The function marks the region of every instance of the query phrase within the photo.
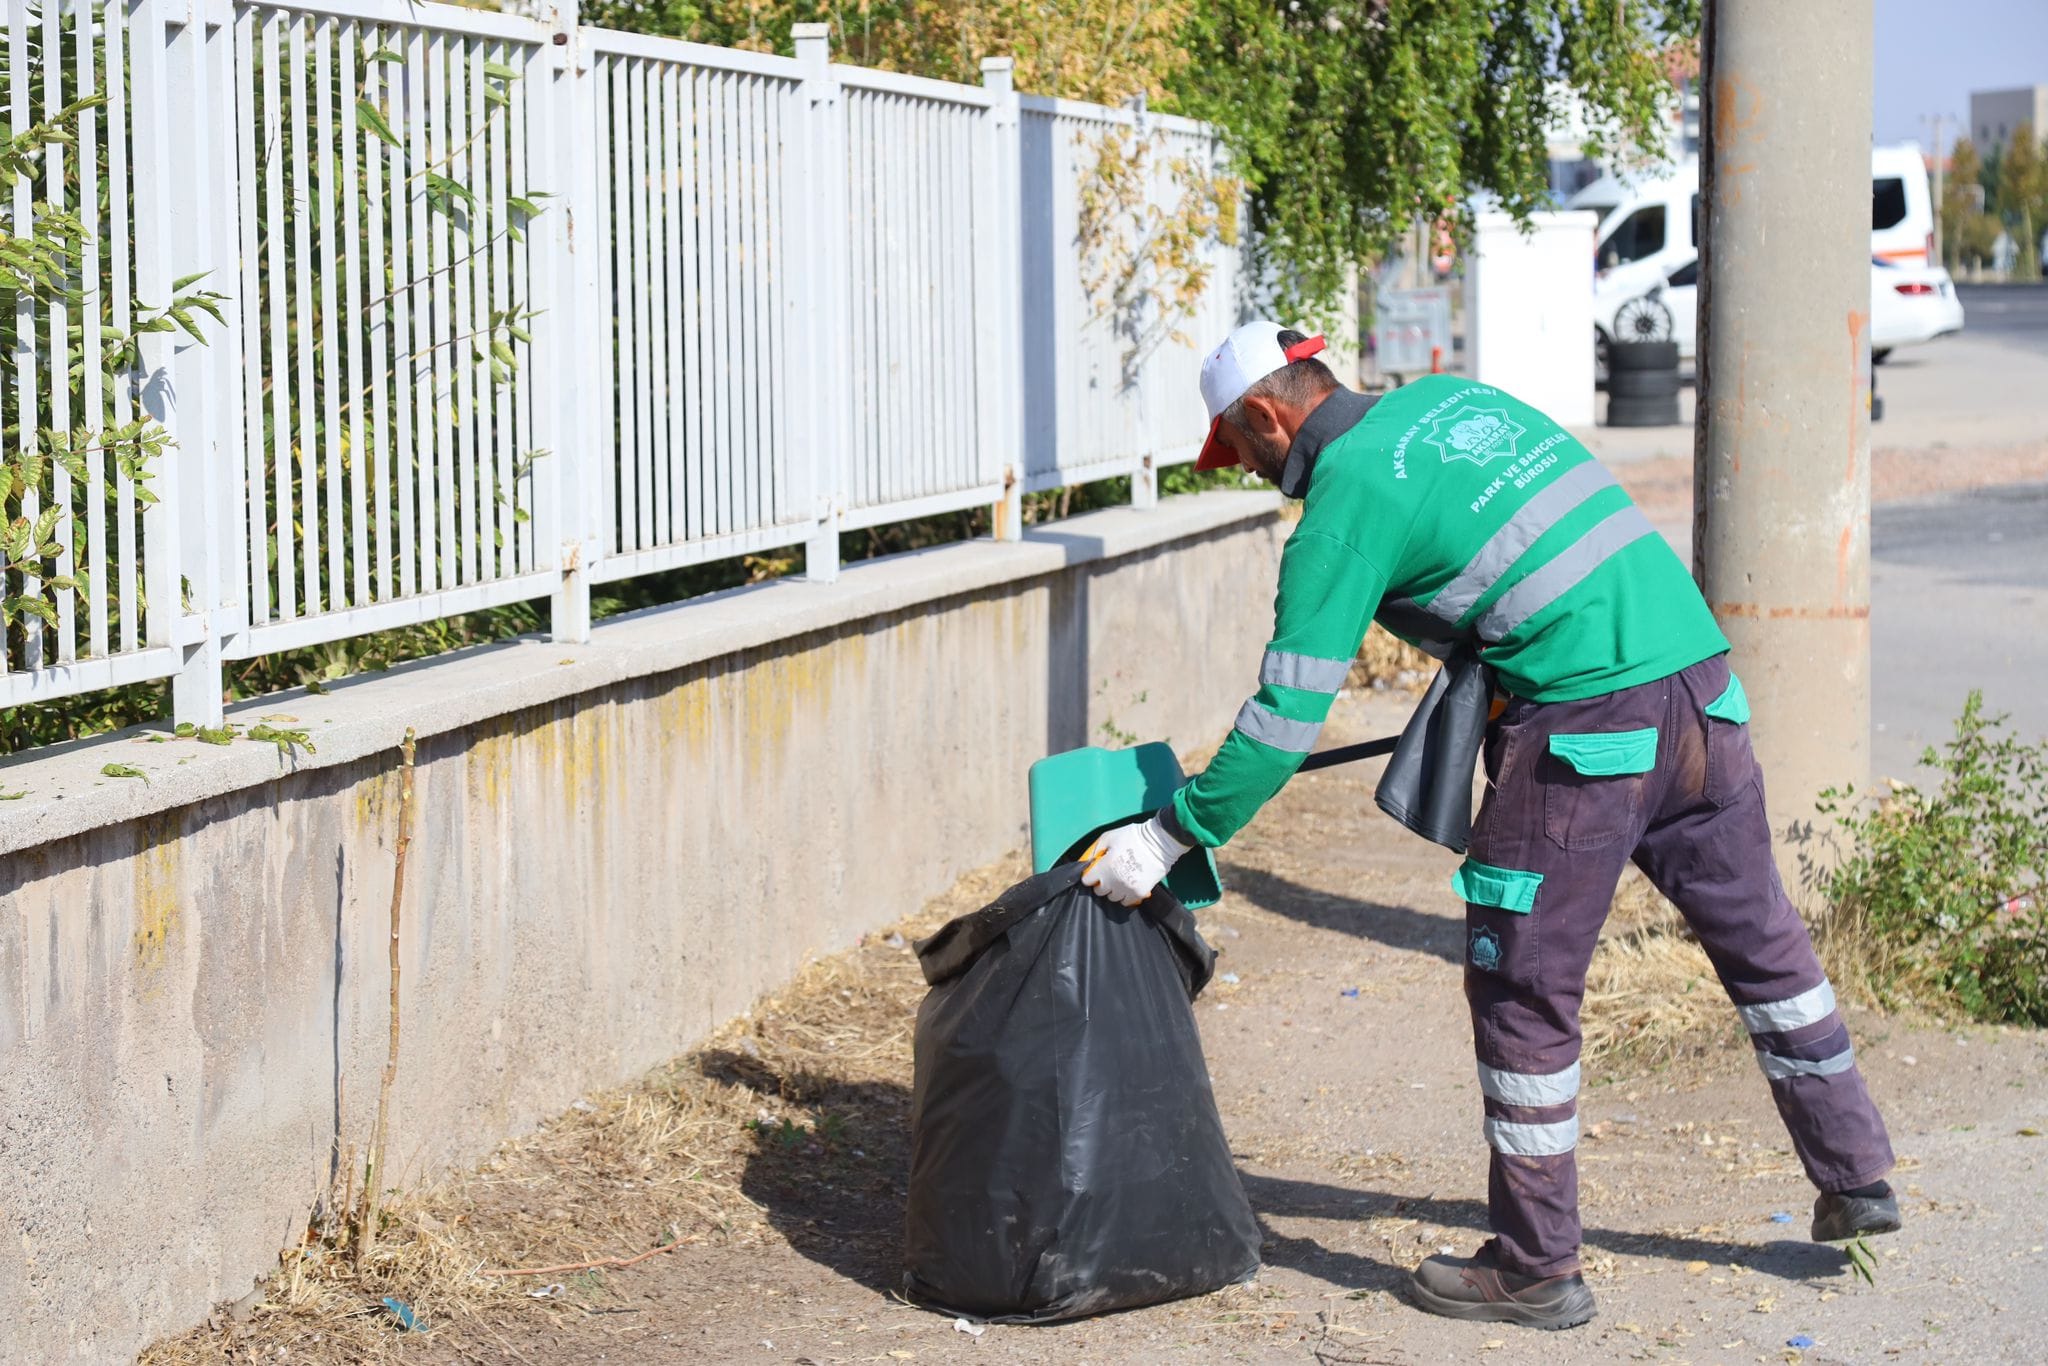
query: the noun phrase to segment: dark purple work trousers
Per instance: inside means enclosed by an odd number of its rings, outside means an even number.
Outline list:
[[[1806,929],[1776,874],[1761,776],[1745,724],[1707,711],[1732,688],[1727,658],[1719,655],[1662,680],[1574,703],[1512,701],[1488,731],[1483,755],[1489,784],[1469,846],[1465,974],[1492,1156],[1489,1187],[1491,1222],[1505,1266],[1543,1277],[1577,1268],[1581,1241],[1576,1160],[1581,1004],[1592,954],[1624,866],[1631,859],[1681,911],[1699,939],[1750,1035],[1780,1115],[1809,1177],[1823,1191],[1847,1190],[1875,1181],[1894,1165],[1886,1132],[1855,1064],[1849,1036]],[[1587,760],[1583,735],[1624,740],[1654,727],[1654,759]],[[1643,771],[1587,774],[1578,769],[1643,766]]]

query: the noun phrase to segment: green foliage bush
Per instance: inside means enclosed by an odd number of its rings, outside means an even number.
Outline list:
[[[1853,844],[1849,856],[1820,882],[1832,907],[1827,936],[1845,941],[1880,1003],[1917,1005],[1982,1021],[2048,1025],[2048,741],[2029,744],[2003,731],[2006,717],[1984,715],[1981,693],[1971,692],[1944,754],[1929,747],[1921,762],[1936,773],[1928,785],[1901,787],[1881,803],[1857,803],[1851,791],[1823,793],[1821,810],[1836,815]]]
[[[1489,194],[1509,213],[1529,214],[1550,204],[1549,144],[1564,118],[1567,92],[1597,155],[1662,146],[1676,78],[1695,73],[1701,0],[1069,0],[656,0],[587,0],[581,12],[588,23],[788,54],[793,23],[825,21],[837,60],[974,84],[984,56],[1014,56],[1018,90],[1114,104],[1142,91],[1156,110],[1202,118],[1222,127],[1250,196],[1250,244],[1275,317],[1330,319],[1351,267],[1387,251],[1417,217],[1463,227],[1475,194]]]
[[[1202,0],[1179,35],[1189,58],[1170,78],[1162,107],[1222,126],[1252,193],[1249,241],[1276,293],[1275,316],[1327,317],[1352,265],[1384,254],[1416,217],[1467,227],[1475,195],[1491,195],[1508,213],[1525,215],[1550,206],[1549,147],[1568,90],[1582,113],[1589,151],[1606,159],[1632,148],[1659,148],[1676,75],[1691,72],[1700,17],[1699,0],[1508,0],[1380,0],[1363,5],[1342,0]]]

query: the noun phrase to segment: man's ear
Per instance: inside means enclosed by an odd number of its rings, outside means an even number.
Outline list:
[[[1242,401],[1244,426],[1251,435],[1269,440],[1284,440],[1287,435],[1286,428],[1275,400],[1265,395],[1248,395]]]

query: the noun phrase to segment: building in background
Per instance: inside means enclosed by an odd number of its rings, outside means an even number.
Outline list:
[[[2048,85],[2038,85],[1998,91],[1973,92],[1970,101],[1970,135],[1980,153],[1989,156],[2002,150],[2020,124],[2031,124],[2037,140],[2048,134]]]

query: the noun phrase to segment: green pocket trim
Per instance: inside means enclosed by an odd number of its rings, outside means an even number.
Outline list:
[[[1493,907],[1521,914],[1532,913],[1538,890],[1544,879],[1543,874],[1495,867],[1468,858],[1453,876],[1452,887],[1462,899],[1472,904]]]
[[[1646,773],[1655,768],[1658,734],[1655,726],[1632,731],[1577,734],[1553,734],[1548,741],[1549,752],[1566,762],[1579,774],[1587,776],[1611,776]]]
[[[1716,700],[1705,707],[1704,712],[1709,717],[1739,725],[1746,724],[1751,716],[1751,707],[1738,677],[1732,673],[1726,689]]]

